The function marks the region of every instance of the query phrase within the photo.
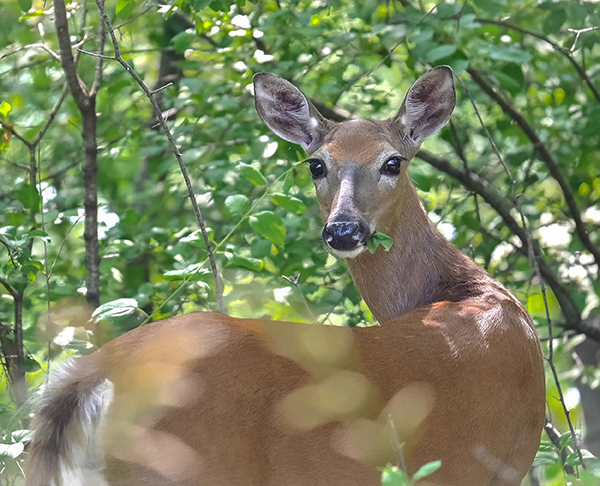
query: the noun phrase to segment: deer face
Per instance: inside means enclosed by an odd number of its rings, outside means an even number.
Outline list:
[[[424,138],[438,131],[448,120],[456,102],[451,69],[447,67],[437,67],[425,74],[411,87],[397,115],[384,122],[361,119],[336,124],[324,119],[299,90],[285,80],[269,74],[257,74],[254,79],[257,111],[265,123],[282,138],[302,145],[311,157],[307,160],[312,174],[324,224],[323,238],[339,257],[353,258],[365,250],[367,242],[375,231],[388,232],[401,213],[407,185],[411,183],[406,171],[409,162],[418,150]]]

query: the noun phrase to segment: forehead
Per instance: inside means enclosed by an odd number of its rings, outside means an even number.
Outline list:
[[[360,164],[367,164],[372,162],[384,151],[390,152],[395,151],[389,140],[386,127],[383,123],[365,119],[359,119],[345,122],[338,124],[327,134],[321,147],[317,152],[327,152],[333,161],[339,163],[351,160]]]

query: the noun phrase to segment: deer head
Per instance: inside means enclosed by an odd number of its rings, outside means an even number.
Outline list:
[[[439,66],[428,71],[411,86],[397,114],[386,121],[359,119],[335,123],[324,118],[308,100],[304,94],[289,82],[272,74],[259,73],[254,76],[255,101],[258,114],[271,130],[285,140],[301,145],[311,157],[307,159],[313,178],[324,224],[322,235],[326,243],[342,258],[354,258],[366,249],[366,243],[376,230],[387,234],[400,217],[406,196],[414,193],[406,168],[425,138],[437,132],[448,122],[456,101],[452,72],[448,66]]]

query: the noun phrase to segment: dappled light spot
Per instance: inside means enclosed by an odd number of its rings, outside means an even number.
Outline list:
[[[278,404],[278,412],[280,420],[280,426],[285,429],[298,430],[309,430],[329,422],[358,417],[375,395],[372,386],[364,376],[350,371],[340,371],[319,383],[305,386],[292,392]]]
[[[85,302],[72,298],[65,298],[55,303],[52,307],[49,316],[46,311],[40,316],[36,330],[39,339],[43,341],[48,340],[54,340],[58,339],[55,344],[62,346],[66,346],[76,339],[86,343],[89,339],[86,328],[91,316],[91,311],[89,307]]]
[[[521,483],[521,475],[514,468],[507,465],[499,458],[489,453],[485,446],[481,444],[479,444],[473,447],[473,456],[483,465],[490,470],[495,472],[496,475],[508,483],[517,486]]]
[[[132,425],[121,430],[121,440],[115,441],[111,444],[110,455],[123,462],[132,463],[153,471],[163,477],[175,482],[183,482],[191,476],[197,475],[203,466],[202,460],[197,452],[191,447],[172,435],[145,427]]]
[[[292,359],[313,373],[318,375],[327,372],[328,367],[340,366],[352,359],[354,349],[352,332],[350,328],[304,324],[287,325],[283,323],[265,322],[264,329],[268,332],[271,349],[279,355]]]
[[[199,379],[197,375],[193,374],[188,370],[183,369],[178,371],[166,384],[162,389],[158,401],[162,405],[181,408],[192,405],[198,401],[205,390],[205,384]]]
[[[428,415],[433,410],[435,398],[435,393],[433,387],[425,382],[409,384],[400,390],[388,403],[380,416],[380,421],[387,422],[389,415],[393,420],[401,441],[406,440],[415,433],[419,426]]]
[[[376,465],[396,460],[396,453],[392,446],[391,434],[393,433],[389,423],[391,417],[399,443],[404,443],[410,447],[419,438],[420,426],[433,408],[434,402],[434,393],[432,387],[425,383],[414,383],[405,387],[396,394],[386,405],[376,421],[361,419],[347,424],[344,430],[339,432],[334,440],[334,447],[341,453],[361,462]]]

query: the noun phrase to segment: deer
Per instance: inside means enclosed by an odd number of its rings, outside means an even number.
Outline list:
[[[369,327],[345,327],[234,318],[218,313],[200,312],[174,317],[131,330],[89,355],[77,358],[56,371],[45,389],[35,417],[35,435],[31,447],[27,486],[209,486],[379,486],[382,466],[401,463],[409,475],[431,462],[441,460],[441,468],[415,484],[450,486],[519,486],[531,465],[538,448],[545,415],[545,383],[542,352],[532,320],[518,299],[440,234],[430,220],[406,169],[425,138],[437,132],[448,122],[456,102],[452,69],[444,65],[429,70],[410,87],[397,114],[386,121],[359,119],[335,123],[322,116],[304,94],[291,83],[270,73],[256,73],[253,80],[256,109],[261,119],[277,136],[305,148],[323,221],[322,238],[336,255],[346,260],[355,284],[380,325]],[[376,230],[393,237],[389,252],[379,246],[373,255],[364,249]]]

